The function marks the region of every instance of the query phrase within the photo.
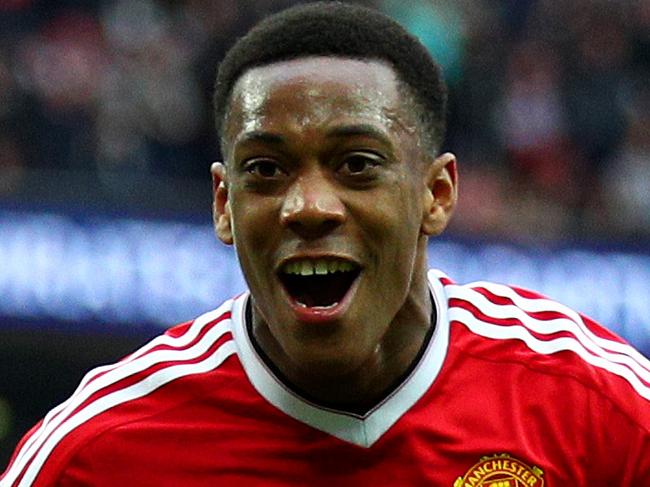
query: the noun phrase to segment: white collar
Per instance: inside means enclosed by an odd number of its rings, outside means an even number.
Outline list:
[[[391,394],[363,416],[322,407],[299,396],[278,379],[258,354],[253,345],[246,329],[245,308],[250,294],[246,292],[234,301],[232,312],[233,332],[241,363],[250,381],[257,391],[268,401],[286,414],[301,422],[348,442],[364,447],[369,447],[374,443],[414,405],[427,391],[439,373],[447,353],[449,338],[449,324],[447,316],[447,300],[441,283],[431,271],[429,277],[429,285],[436,308],[436,323],[433,335],[419,361],[410,374]]]

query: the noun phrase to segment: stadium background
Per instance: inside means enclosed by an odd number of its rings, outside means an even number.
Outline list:
[[[287,0],[100,0],[90,1],[0,0],[0,470],[19,437],[46,411],[69,395],[87,368],[119,358],[169,325],[190,319],[244,288],[233,252],[217,243],[211,231],[209,163],[219,157],[212,128],[210,100],[215,69],[228,46],[259,18],[296,2]],[[461,161],[461,205],[448,234],[430,246],[431,262],[462,282],[482,278],[532,287],[585,312],[614,329],[650,356],[650,1],[452,0],[425,1],[371,0],[361,2],[384,10],[419,36],[443,66],[451,92],[448,147]]]

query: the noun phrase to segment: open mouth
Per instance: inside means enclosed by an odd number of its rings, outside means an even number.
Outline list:
[[[289,295],[299,304],[306,307],[329,307],[334,306],[342,301],[361,271],[360,267],[355,263],[339,259],[325,258],[321,259],[305,259],[288,262],[283,266],[279,275],[281,281]]]

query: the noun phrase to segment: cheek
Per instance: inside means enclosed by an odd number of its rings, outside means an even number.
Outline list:
[[[394,266],[402,268],[409,266],[417,247],[417,242],[420,237],[421,229],[421,208],[418,189],[415,185],[410,184],[399,186],[395,192],[391,195],[391,199],[378,206],[383,216],[379,230],[383,235],[382,241],[388,247],[385,251],[393,261]]]
[[[271,218],[265,210],[264,205],[256,204],[250,204],[243,202],[238,202],[232,204],[232,225],[234,244],[241,261],[257,261],[264,255],[273,230],[278,226],[271,224]]]
[[[244,188],[244,183],[240,181],[235,182],[229,196],[233,222],[233,227],[236,228],[239,234],[243,235],[244,233],[254,235],[260,232],[260,227],[264,227],[261,222],[267,221],[267,228],[270,222],[271,214],[274,210],[275,205],[274,198],[254,194]]]
[[[421,213],[419,199],[418,188],[411,184],[400,184],[396,183],[387,191],[382,194],[372,197],[367,203],[366,207],[373,213],[374,231],[381,240],[392,239],[406,243],[418,238],[421,221]]]
[[[408,281],[415,263],[415,256],[420,230],[419,218],[415,217],[416,205],[404,196],[403,191],[393,193],[390,198],[374,198],[362,207],[366,215],[362,238],[366,245],[371,266],[379,275],[378,281],[381,288],[404,287],[404,283]],[[384,299],[389,303],[401,297],[387,295]],[[386,284],[392,281],[393,287]]]

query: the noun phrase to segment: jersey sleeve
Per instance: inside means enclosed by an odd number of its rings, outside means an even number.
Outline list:
[[[0,477],[0,487],[17,487],[23,484],[26,468],[30,462],[26,461],[34,447],[34,440],[43,425],[43,420],[41,420],[25,434],[18,444],[5,471]],[[33,481],[29,481],[26,485],[33,487],[63,486],[60,476],[60,472],[65,462],[62,455],[52,456],[44,466],[40,469],[37,477]]]
[[[150,415],[149,399],[157,392],[178,380],[222,362],[235,351],[233,347],[223,345],[232,342],[229,323],[231,302],[227,301],[219,308],[202,315],[195,320],[175,326],[116,363],[100,366],[86,373],[76,390],[68,399],[48,412],[46,416],[26,434],[19,443],[7,468],[0,478],[0,487],[91,485],[80,477],[78,455],[88,443],[112,428]],[[169,407],[169,401],[162,401],[162,407]]]

